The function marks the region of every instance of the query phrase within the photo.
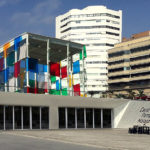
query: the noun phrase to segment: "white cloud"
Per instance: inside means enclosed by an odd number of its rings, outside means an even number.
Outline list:
[[[55,17],[61,4],[60,0],[38,0],[40,1],[35,1],[36,3],[37,4],[33,3],[32,8],[30,5],[30,10],[29,8],[28,11],[26,7],[26,11],[19,9],[18,9],[10,15],[10,13],[9,12],[9,17],[6,16],[4,21],[6,25],[4,25],[4,22],[0,22],[0,27],[1,25],[0,32],[0,45],[14,37],[24,32],[31,32],[45,35],[50,36],[54,36],[54,32],[55,25],[54,27],[55,21]],[[19,2],[23,2],[23,0],[0,0],[0,7],[12,4],[12,1],[16,2],[16,6],[14,7],[19,7],[19,3],[22,4]]]
[[[33,25],[35,26],[44,24],[47,25],[45,24],[50,24],[50,22],[54,19],[55,13],[54,13],[56,9],[58,9],[60,5],[60,1],[58,0],[46,0],[44,1],[43,1],[34,6],[30,11],[26,12],[21,12],[13,14],[12,18],[11,16],[11,21],[15,24],[13,25],[20,26],[18,25],[27,26],[33,26]]]

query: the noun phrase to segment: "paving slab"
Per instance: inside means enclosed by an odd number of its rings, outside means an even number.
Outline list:
[[[81,130],[77,129],[74,129],[70,130],[40,130],[18,131],[3,131],[2,134],[9,134],[13,135],[30,137],[35,138],[41,139],[58,141],[62,142],[75,144],[88,146],[100,148],[106,148],[112,150],[150,150],[150,135],[140,134],[128,134],[128,130],[126,129],[83,129]]]

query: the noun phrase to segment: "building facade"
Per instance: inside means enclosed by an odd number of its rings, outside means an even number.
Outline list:
[[[50,95],[38,94],[40,95],[34,94],[4,92],[0,92],[0,130],[18,130],[18,129],[22,130],[26,129],[27,130],[38,129],[42,130],[43,129],[87,129],[113,128],[128,128],[134,125],[141,125],[146,124],[148,127],[150,124],[149,116],[150,110],[150,103],[147,101],[139,101],[123,99],[108,99],[100,98],[98,101],[93,98],[89,98],[83,97]]]
[[[124,93],[127,93],[127,91],[132,90],[137,93],[139,89],[140,90],[143,90],[145,94],[149,96],[150,88],[150,31],[146,31],[141,33],[135,34],[129,39],[123,39],[123,42],[116,44],[114,48],[109,50],[108,53],[109,56],[108,61],[108,72],[109,82],[108,80],[109,86],[109,90],[112,91],[116,91]]]
[[[85,49],[83,45],[72,42],[44,36],[30,33],[25,33],[11,40],[5,44],[0,47],[0,91],[11,92],[19,92],[40,94],[44,93],[58,95],[82,96],[86,96],[85,87],[85,70],[84,65],[80,66],[80,60],[83,64],[85,56],[84,58]],[[81,59],[74,60],[73,56],[80,53]],[[77,75],[79,79],[78,82],[74,82],[73,80]]]
[[[108,9],[104,6],[90,6],[80,10],[78,9],[73,9],[66,13],[57,17],[56,18],[56,37],[59,38],[68,40],[80,43],[86,45],[87,56],[86,61],[86,65],[85,63],[87,74],[87,90],[89,95],[98,94],[98,97],[101,92],[105,92],[108,88],[107,79],[107,50],[111,48],[117,43],[121,41],[122,35],[122,10],[116,11]]]

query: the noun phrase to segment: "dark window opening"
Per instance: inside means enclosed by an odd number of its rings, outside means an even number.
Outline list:
[[[14,107],[15,119],[15,129],[21,129],[21,107],[20,106],[16,106]]]
[[[32,129],[40,129],[40,111],[39,107],[32,107]]]
[[[68,128],[75,128],[75,108],[68,108]]]
[[[103,128],[111,128],[111,110],[109,109],[103,109]]]
[[[82,108],[77,108],[77,128],[84,128],[84,109]]]
[[[65,108],[59,108],[59,128],[66,128],[66,121],[65,123],[66,119],[65,112]]]
[[[93,109],[86,109],[86,128],[93,128]]]

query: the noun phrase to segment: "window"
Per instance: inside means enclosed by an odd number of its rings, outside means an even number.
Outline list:
[[[30,111],[29,107],[23,107],[23,128],[26,129],[30,129]]]
[[[77,108],[77,128],[84,128],[84,109],[82,108]]]
[[[103,109],[103,128],[111,128],[111,110],[109,109]]]
[[[32,129],[40,129],[40,111],[39,107],[32,107]]]
[[[74,27],[70,27],[66,29],[61,31],[61,33],[62,33],[66,32],[70,30],[83,29],[91,29],[102,28],[106,28],[115,30],[119,30],[117,31],[121,30],[119,28],[106,25],[107,26],[103,25],[101,26],[82,26]]]
[[[13,129],[13,107],[11,106],[5,106],[5,128],[8,129]]]
[[[44,129],[49,129],[49,108],[47,107],[41,107],[41,128]]]
[[[66,122],[65,124],[66,119],[65,112],[65,108],[59,108],[59,128],[66,128]]]
[[[71,15],[61,20],[61,22],[68,20],[70,18],[74,18],[87,17],[91,17],[102,16],[106,16],[119,19],[121,17],[119,16],[114,15],[107,13],[98,13],[94,14],[85,14],[75,15]]]
[[[75,108],[68,108],[68,128],[75,128]]]
[[[21,114],[21,107],[20,106],[16,106],[14,107],[15,119],[15,129],[21,129],[21,121],[22,123]]]
[[[93,128],[93,109],[86,109],[86,128]]]
[[[106,34],[117,36],[119,36],[119,34],[111,32],[106,32]]]
[[[4,128],[4,107],[2,106],[0,106],[0,130],[3,130]]]
[[[101,128],[101,109],[94,109],[94,116],[95,124],[95,128]]]

